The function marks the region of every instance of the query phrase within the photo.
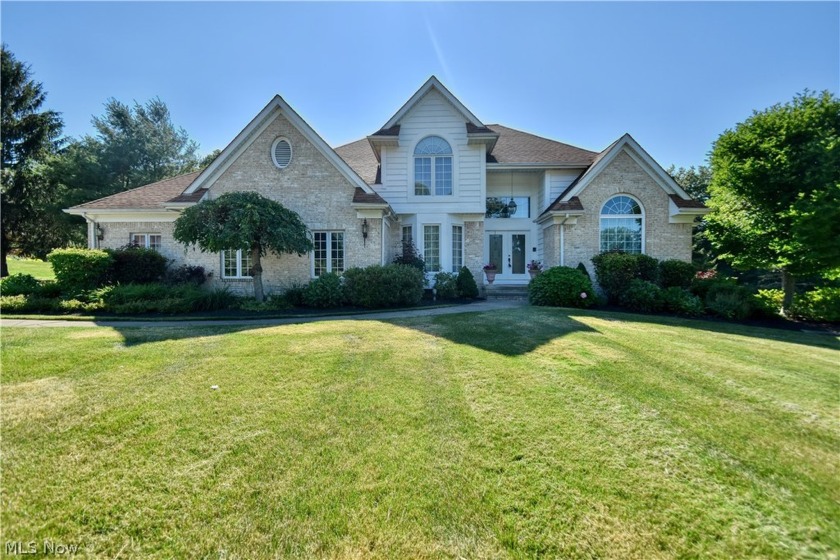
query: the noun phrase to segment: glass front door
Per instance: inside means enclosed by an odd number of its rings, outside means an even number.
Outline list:
[[[496,265],[497,275],[497,280],[523,280],[528,281],[527,268],[528,232],[488,232],[487,237],[488,256],[489,262]]]

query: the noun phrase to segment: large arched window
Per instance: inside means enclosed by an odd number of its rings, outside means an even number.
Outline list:
[[[452,178],[452,150],[449,144],[442,138],[435,136],[430,136],[420,141],[415,148],[414,158],[415,194],[419,196],[433,195],[453,195]]]
[[[600,251],[622,251],[628,253],[643,253],[644,214],[642,208],[637,201],[627,195],[620,195],[609,199],[602,207],[600,218]]]

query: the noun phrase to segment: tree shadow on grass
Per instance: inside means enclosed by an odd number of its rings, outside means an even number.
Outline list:
[[[494,311],[490,311],[479,314],[468,313],[393,320],[386,322],[397,326],[411,328],[432,336],[443,338],[457,344],[467,345],[483,350],[510,357],[526,354],[547,343],[574,333],[586,332],[600,335],[598,330],[570,317],[566,314],[550,315],[530,313],[527,307]]]

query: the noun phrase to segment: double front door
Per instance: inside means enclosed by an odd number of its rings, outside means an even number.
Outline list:
[[[500,232],[489,231],[486,235],[486,245],[488,249],[489,262],[496,265],[497,275],[497,281],[502,283],[506,281],[514,283],[521,281],[527,282],[529,277],[527,269],[529,241],[530,233],[525,231]]]

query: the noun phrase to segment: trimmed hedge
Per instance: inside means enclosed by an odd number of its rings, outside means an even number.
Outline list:
[[[70,294],[99,287],[105,281],[113,260],[107,252],[100,250],[78,249],[70,248],[68,249],[56,249],[47,255],[47,259],[52,265],[58,284],[63,292]]]
[[[613,303],[620,302],[623,294],[630,286],[631,281],[635,279],[656,283],[659,275],[659,267],[657,259],[643,254],[631,254],[620,252],[606,252],[595,256],[592,260],[595,267],[596,277],[601,288],[605,291],[608,298]]]
[[[370,308],[405,307],[418,305],[423,298],[424,274],[415,266],[403,264],[391,264],[385,266],[375,265],[364,268],[351,268],[344,272],[344,293],[350,304],[361,307]]]
[[[660,297],[663,308],[667,311],[675,314],[690,317],[698,317],[703,315],[705,311],[704,305],[701,299],[691,293],[689,290],[675,286],[663,289],[660,294]]]
[[[336,273],[325,273],[308,284],[304,290],[303,297],[305,305],[316,308],[332,308],[341,306],[344,302],[344,292],[341,279]]]
[[[39,281],[29,274],[23,274],[19,273],[0,279],[0,293],[4,296],[15,296],[22,295],[27,296],[37,293],[40,289]]]
[[[622,293],[620,301],[622,306],[634,311],[643,312],[651,312],[660,311],[663,306],[661,294],[661,289],[655,284],[649,281],[638,279],[632,279],[626,290]]]
[[[681,288],[689,288],[695,276],[695,269],[693,264],[678,260],[672,259],[659,262],[659,283],[662,288],[678,287]]]
[[[111,256],[113,260],[109,274],[109,281],[116,283],[135,283],[140,284],[156,282],[164,277],[168,263],[168,259],[153,249],[130,245],[116,250],[105,249]]]
[[[705,300],[705,304],[708,311],[714,314],[727,319],[742,320],[749,318],[755,310],[755,306],[752,292],[746,287],[731,283],[718,282],[708,290]]]
[[[534,305],[585,308],[594,304],[594,291],[590,279],[578,269],[559,266],[545,270],[534,278],[530,283],[528,288],[529,302]]]

